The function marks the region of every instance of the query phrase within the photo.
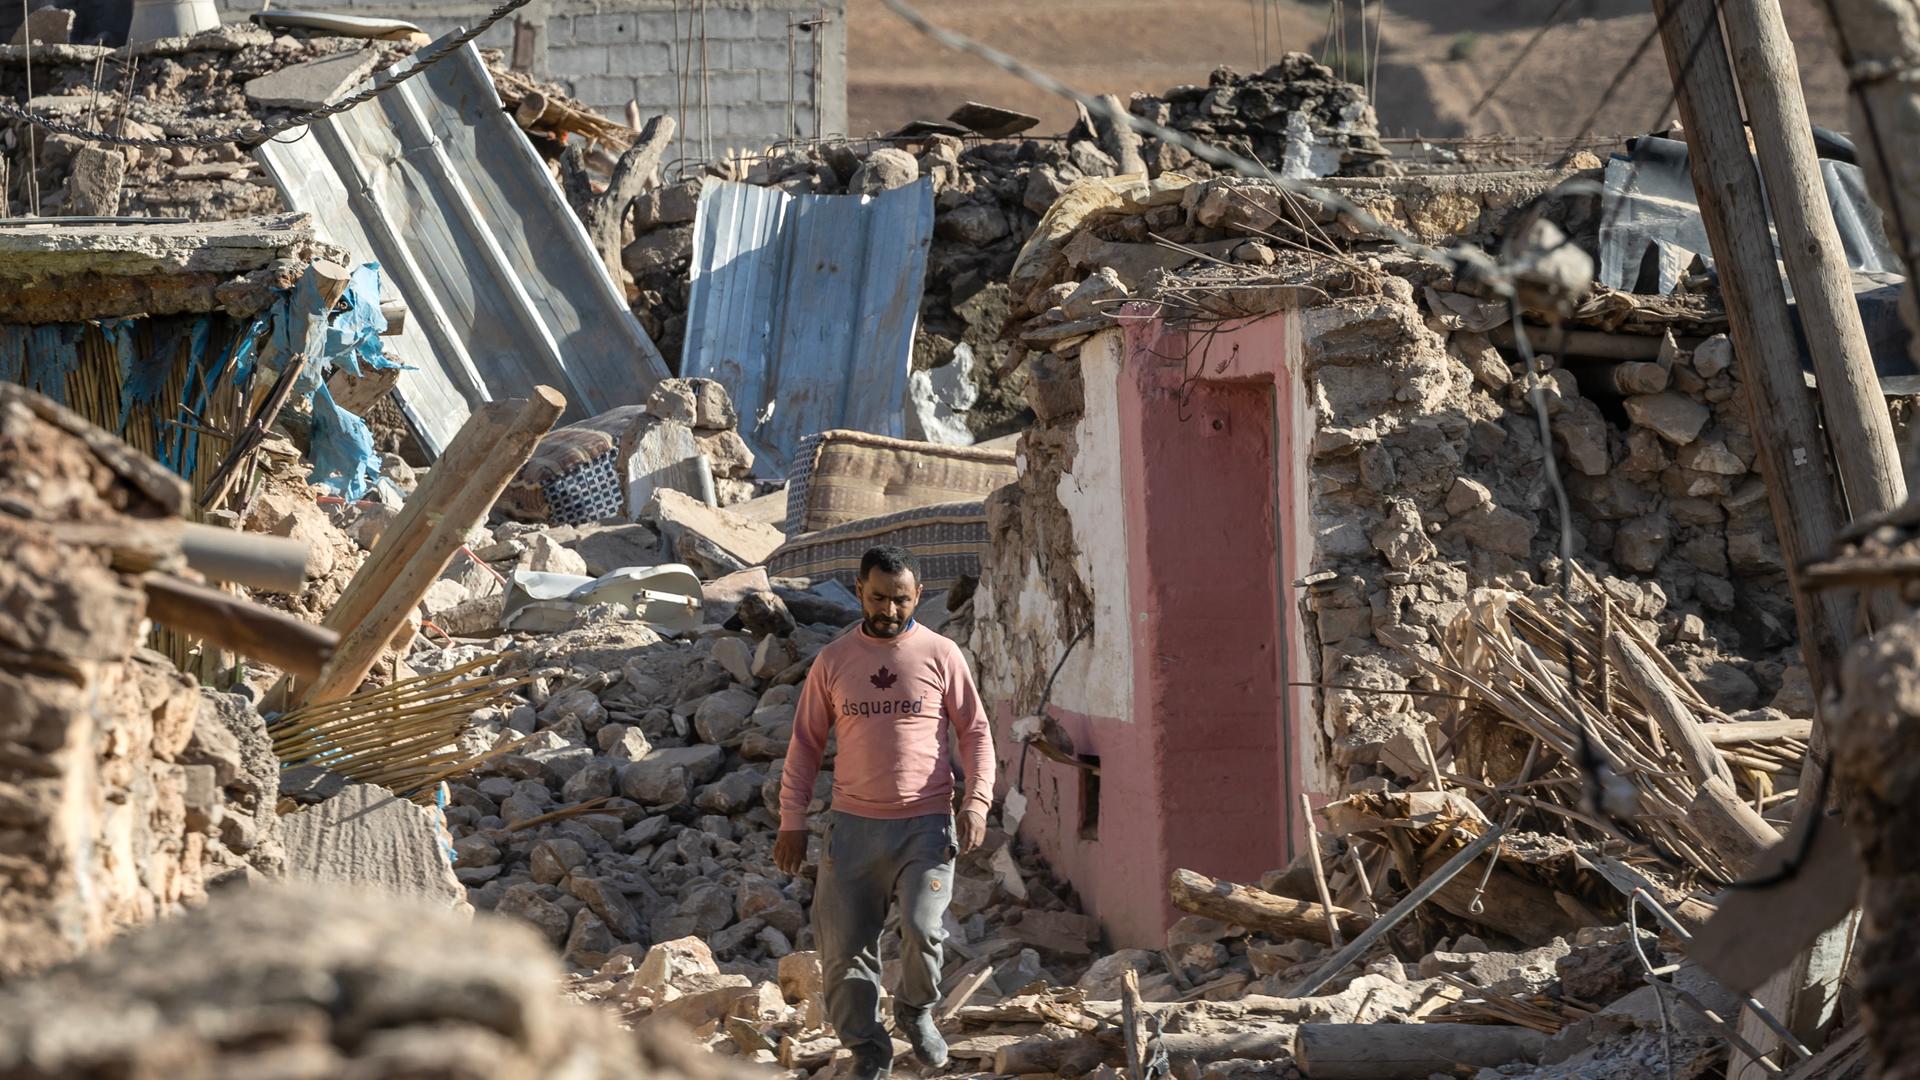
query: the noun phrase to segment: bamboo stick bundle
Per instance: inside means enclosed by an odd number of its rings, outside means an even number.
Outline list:
[[[1601,832],[1618,830],[1719,879],[1729,875],[1733,853],[1724,853],[1691,812],[1707,779],[1715,775],[1744,788],[1744,802],[1763,806],[1773,793],[1773,775],[1798,768],[1805,746],[1791,725],[1776,725],[1766,740],[1733,743],[1703,734],[1732,719],[1713,707],[1590,576],[1587,600],[1562,611],[1563,603],[1497,590],[1478,590],[1454,625],[1439,638],[1439,658],[1408,653],[1423,670],[1466,700],[1455,705],[1454,728],[1491,721],[1537,737],[1547,755],[1535,781],[1565,781],[1533,785],[1524,799],[1529,808],[1543,810]],[[1630,793],[1612,791],[1606,823],[1590,818],[1581,804],[1589,760]],[[1501,777],[1453,777],[1499,793]],[[1617,674],[1622,684],[1634,679],[1640,694],[1611,691],[1609,680]],[[1640,699],[1646,695],[1664,711],[1658,715]]]
[[[457,748],[473,712],[503,702],[533,676],[509,677],[482,672],[505,657],[496,653],[446,671],[415,677],[344,699],[297,709],[274,720],[269,731],[283,768],[316,764],[360,782],[379,785],[418,802],[429,797],[432,787],[444,779],[472,770],[522,744],[520,738],[476,756]]]

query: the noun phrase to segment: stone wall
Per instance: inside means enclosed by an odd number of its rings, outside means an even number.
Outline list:
[[[1421,776],[1420,733],[1435,717],[1415,691],[1422,685],[1413,656],[1438,657],[1436,642],[1474,588],[1492,586],[1527,592],[1557,587],[1559,532],[1536,419],[1513,348],[1505,309],[1438,267],[1381,248],[1315,260],[1242,242],[1225,256],[1239,265],[1129,281],[1109,273],[1050,286],[1046,309],[1017,333],[1032,343],[1077,327],[1086,316],[1079,289],[1124,299],[1130,289],[1154,297],[1177,280],[1184,304],[1211,283],[1217,312],[1187,311],[1196,329],[1278,304],[1298,307],[1301,376],[1315,417],[1304,454],[1312,567],[1294,596],[1303,606],[1318,693],[1317,729],[1300,739],[1300,781],[1323,792],[1366,775]],[[1574,557],[1652,635],[1712,703],[1732,714],[1770,707],[1803,718],[1812,706],[1795,648],[1795,623],[1733,353],[1708,306],[1675,299],[1663,315],[1612,293],[1584,306],[1586,325],[1641,335],[1646,361],[1541,356],[1555,461],[1570,493]],[[993,498],[994,545],[976,601],[975,651],[988,692],[1029,711],[1066,646],[1105,609],[1082,537],[1099,525],[1065,498],[1086,451],[1077,442],[1099,426],[1080,364],[1087,337],[1077,334],[1027,358],[1028,398],[1039,419],[1022,440],[1023,478]],[[1515,208],[1551,185],[1551,174],[1507,191],[1429,180],[1343,183],[1406,227],[1430,207],[1492,244]],[[1180,207],[1188,244],[1247,235],[1246,227],[1284,234],[1277,203],[1240,181],[1216,180],[1188,187]],[[1111,214],[1083,231],[1116,247],[1133,224]],[[1006,634],[1003,623],[1017,612],[1020,624],[1054,640]],[[1577,233],[1578,200],[1551,209]],[[1661,345],[1663,321],[1677,338]]]
[[[125,926],[144,923],[203,897],[208,880],[226,873],[275,872],[281,859],[273,816],[278,770],[257,712],[238,698],[205,698],[168,660],[141,647],[145,597],[135,577],[114,571],[102,551],[52,543],[35,523],[116,521],[119,512],[153,518],[184,499],[183,484],[96,430],[97,446],[118,446],[119,454],[97,452],[78,437],[86,422],[28,392],[0,386],[0,494],[27,516],[6,531],[0,556],[0,977],[57,964],[107,940]]]
[[[846,134],[846,0],[735,0],[706,5],[704,27],[672,0],[617,0],[605,4],[572,0],[536,0],[481,35],[476,44],[514,55],[517,20],[526,27],[530,74],[559,83],[577,101],[615,119],[623,118],[628,101],[638,100],[643,117],[667,113],[679,123],[680,137],[670,157],[720,155],[729,150],[758,149],[783,137]],[[436,36],[477,23],[493,6],[486,2],[395,0],[322,0],[306,10],[342,10],[353,15],[406,19]],[[259,8],[245,0],[219,0],[224,17],[236,22]],[[823,17],[826,24],[812,30],[794,29],[790,89],[789,24]]]

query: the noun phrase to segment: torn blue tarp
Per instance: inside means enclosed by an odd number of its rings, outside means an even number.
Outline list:
[[[386,356],[380,338],[389,325],[380,307],[381,273],[378,263],[367,262],[353,271],[343,301],[346,310],[335,312],[329,324],[326,354],[329,362],[356,377],[363,375],[366,368],[379,369],[397,368],[402,366]]]
[[[338,310],[328,310],[311,269],[294,288],[280,291],[266,308],[239,326],[216,315],[117,318],[90,323],[0,325],[0,380],[23,385],[82,412],[89,420],[147,449],[168,469],[188,479],[196,474],[207,413],[219,385],[244,386],[257,378],[270,382],[295,354],[307,357],[296,387],[296,397],[311,403],[312,480],[350,498],[362,497],[377,480],[379,459],[366,424],[333,401],[322,382],[330,365],[353,373],[399,365],[382,353],[379,335],[386,322],[379,310],[380,270],[369,262],[355,270]],[[114,396],[69,402],[69,382],[84,363],[93,377],[81,384],[105,389]]]
[[[264,376],[277,375],[296,355],[306,358],[295,384],[295,395],[311,404],[310,453],[314,466],[309,479],[348,499],[361,498],[379,477],[379,458],[365,422],[336,404],[323,383],[328,365],[358,374],[364,366],[398,367],[381,352],[378,334],[386,323],[379,311],[379,269],[370,262],[355,270],[339,310],[330,309],[320,292],[318,275],[312,268],[254,320],[243,336],[250,342],[241,349]]]
[[[313,396],[310,443],[313,468],[308,481],[326,486],[350,500],[362,497],[378,479],[380,458],[373,446],[371,433],[364,421],[337,404],[323,383]]]
[[[740,413],[740,434],[748,440],[765,475],[781,475],[802,438],[827,429],[848,428],[894,437],[903,437],[912,344],[933,221],[932,185],[926,179],[877,195],[791,195],[780,190],[736,183],[709,184],[702,189],[697,212],[682,376],[712,378],[726,385]]]

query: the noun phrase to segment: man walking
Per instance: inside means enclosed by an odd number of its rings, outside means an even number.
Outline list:
[[[955,856],[983,841],[996,769],[989,726],[970,672],[956,644],[912,620],[923,590],[917,565],[909,551],[887,545],[864,553],[857,583],[864,622],[821,650],[802,689],[782,778],[780,832],[773,857],[782,872],[799,873],[807,853],[806,814],[829,732],[838,736],[831,810],[813,903],[815,937],[823,965],[827,1013],[845,1047],[854,1053],[855,1078],[884,1078],[891,1071],[892,1045],[880,1013],[880,941],[890,898],[900,904],[903,976],[895,1002],[896,1026],[925,1066],[943,1068],[949,1055],[931,1012],[939,997],[945,912],[951,896]],[[966,792],[957,819],[953,811],[953,765],[949,748],[949,730],[958,732]]]

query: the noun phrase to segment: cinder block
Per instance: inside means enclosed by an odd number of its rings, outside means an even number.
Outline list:
[[[749,7],[724,7],[711,5],[706,8],[704,19],[704,30],[709,41],[718,40],[730,41],[752,39],[756,33],[756,13]],[[696,35],[702,24],[696,18]]]
[[[607,46],[606,71],[611,74],[619,74],[635,76],[664,73],[672,71],[672,47],[664,42],[643,41]]]
[[[737,69],[777,70],[784,74],[788,65],[787,43],[783,33],[778,36],[764,36],[751,40],[731,42],[729,46],[730,67]],[[793,60],[797,69],[811,64],[812,43],[804,34],[796,34]]]
[[[642,74],[635,77],[634,99],[639,102],[643,118],[662,113],[677,116],[680,104],[680,92],[677,77],[671,74]]]
[[[597,109],[621,110],[633,95],[634,83],[633,78],[609,75],[584,75],[573,80],[573,96],[582,102]]]
[[[638,19],[637,13],[613,11],[592,15],[575,16],[573,27],[573,42],[605,45],[637,40],[636,26]]]
[[[761,145],[767,142],[788,137],[787,124],[788,114],[785,108],[760,105],[735,105],[727,107],[724,129],[729,139],[743,139],[754,145]]]
[[[644,42],[678,42],[688,35],[688,17],[669,11],[645,11],[633,12],[630,17],[634,28],[633,40]]]
[[[709,72],[705,83],[706,101],[714,105],[729,105],[756,104],[759,100],[759,77],[753,72]],[[689,96],[693,101],[701,100],[699,95],[700,79],[695,74]]]
[[[607,74],[610,70],[608,60],[610,49],[607,45],[578,43],[561,46],[550,43],[547,52],[548,70],[556,76],[583,76]]]
[[[762,71],[759,77],[759,101],[764,104],[784,103],[791,99],[803,103],[811,103],[813,96],[813,79],[810,73],[795,72],[790,82],[787,72]]]

